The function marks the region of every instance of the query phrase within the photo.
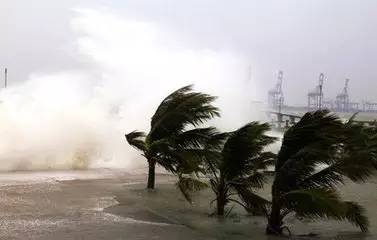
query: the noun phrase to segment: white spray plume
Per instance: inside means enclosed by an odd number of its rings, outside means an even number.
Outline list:
[[[145,163],[138,158],[138,153],[127,144],[124,137],[124,133],[136,129],[148,131],[150,118],[163,97],[173,90],[191,83],[195,84],[195,89],[219,96],[217,104],[222,110],[223,118],[214,123],[222,129],[234,129],[251,120],[257,120],[257,110],[252,108],[251,101],[255,92],[258,87],[247,81],[247,61],[227,51],[194,48],[167,29],[152,23],[133,21],[108,12],[78,8],[72,21],[73,30],[77,38],[77,57],[90,65],[90,69],[68,70],[52,74],[32,74],[28,80],[0,92],[0,170],[62,169],[94,167],[109,167],[132,168]]]

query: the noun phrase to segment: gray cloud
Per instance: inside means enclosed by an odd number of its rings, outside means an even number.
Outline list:
[[[4,0],[0,12],[1,17],[0,66],[9,66],[11,81],[23,81],[32,72],[47,72],[70,68],[90,68],[91,64],[77,58],[70,23],[73,13],[71,9],[78,6],[107,9],[118,13],[126,18],[147,21],[159,24],[180,36],[184,44],[197,48],[223,49],[245,56],[251,63],[253,80],[259,83],[257,99],[264,100],[267,89],[273,86],[279,68],[285,71],[284,88],[287,101],[291,104],[305,104],[307,91],[315,85],[320,72],[324,72],[328,79],[325,83],[325,96],[331,98],[341,89],[345,78],[350,78],[351,97],[357,100],[369,99],[377,101],[375,94],[377,74],[374,68],[377,56],[377,24],[375,11],[377,2],[373,0],[356,1],[348,0],[318,0],[304,1],[296,0],[236,1],[202,0],[180,1],[165,0],[111,1],[62,1],[40,0],[29,1],[13,0]]]

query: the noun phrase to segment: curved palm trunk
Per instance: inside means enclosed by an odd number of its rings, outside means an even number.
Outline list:
[[[282,228],[281,230],[282,225],[281,218],[280,214],[281,210],[280,204],[275,201],[273,201],[272,204],[272,208],[271,213],[268,220],[268,225],[266,229],[266,234],[271,235],[278,235],[282,234]]]
[[[225,211],[226,199],[226,195],[224,179],[220,176],[220,182],[217,189],[217,197],[216,201],[217,205],[217,215],[220,216],[224,216]]]
[[[225,208],[225,198],[222,194],[218,194],[217,199],[217,215],[220,216],[224,216]]]
[[[148,159],[148,176],[147,189],[154,189],[155,185],[155,169],[156,161],[152,159]]]
[[[272,187],[272,203],[271,212],[268,219],[268,224],[266,230],[266,234],[271,235],[281,235],[282,233],[281,208],[281,203],[279,199],[279,193],[277,189],[273,186]]]

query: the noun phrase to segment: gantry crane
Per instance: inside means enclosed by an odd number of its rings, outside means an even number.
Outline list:
[[[281,108],[284,104],[284,97],[282,89],[283,71],[279,71],[278,74],[278,80],[274,88],[268,91],[268,106],[272,109],[279,109],[280,112]]]
[[[308,95],[308,110],[315,110],[320,109],[324,106],[322,106],[323,96],[323,91],[324,75],[322,72],[319,76],[319,80],[318,84],[314,90],[309,92]]]

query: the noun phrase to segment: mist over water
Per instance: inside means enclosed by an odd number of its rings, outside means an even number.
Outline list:
[[[195,90],[207,92],[220,97],[216,103],[222,109],[222,118],[210,123],[224,130],[234,129],[252,120],[260,120],[264,118],[260,104],[251,104],[259,87],[248,78],[248,61],[234,53],[224,50],[200,49],[190,46],[179,36],[175,35],[167,28],[148,22],[141,22],[100,10],[88,9],[75,9],[71,25],[76,38],[76,57],[88,67],[81,69],[70,69],[54,73],[34,73],[24,82],[12,85],[0,91],[0,170],[75,169],[105,167],[133,168],[144,164],[136,151],[126,144],[124,134],[135,129],[148,131],[150,118],[161,100],[171,91],[188,84],[195,84]]]

